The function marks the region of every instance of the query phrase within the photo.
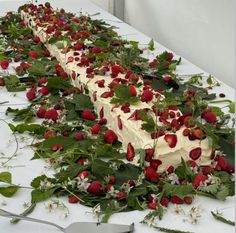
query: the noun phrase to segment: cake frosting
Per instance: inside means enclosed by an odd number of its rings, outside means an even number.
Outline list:
[[[137,110],[144,109],[149,110],[150,116],[152,116],[158,126],[163,126],[163,123],[155,115],[152,108],[154,102],[163,100],[165,98],[160,93],[153,91],[154,97],[149,103],[139,101],[137,105],[130,105],[130,112],[126,113],[121,110],[121,106],[115,107],[111,102],[112,97],[104,98],[103,99],[102,94],[110,91],[109,85],[113,80],[108,71],[104,76],[95,74],[92,78],[88,78],[86,71],[87,68],[78,66],[75,57],[79,57],[81,60],[81,54],[75,56],[73,50],[69,50],[65,54],[65,50],[59,48],[54,44],[49,44],[48,41],[51,36],[45,32],[49,23],[45,23],[42,27],[37,26],[37,15],[30,15],[30,13],[22,10],[21,13],[22,18],[27,25],[33,30],[34,35],[38,36],[45,45],[52,56],[55,56],[59,63],[70,76],[74,78],[71,79],[73,85],[80,88],[87,88],[91,99],[98,114],[103,109],[104,116],[107,120],[107,127],[115,132],[122,143],[123,150],[126,151],[127,147],[130,142],[135,149],[143,148],[145,149],[155,147],[155,153],[154,158],[162,161],[162,163],[158,169],[160,172],[166,169],[170,166],[177,166],[181,161],[182,157],[185,161],[190,160],[189,153],[196,148],[201,148],[201,156],[195,160],[196,163],[202,165],[208,165],[211,161],[211,149],[208,138],[200,140],[191,140],[187,137],[183,137],[183,131],[186,127],[182,126],[175,132],[169,132],[167,134],[176,135],[177,141],[176,145],[174,147],[170,147],[165,139],[165,135],[161,136],[154,140],[149,133],[142,129],[142,121],[132,119],[131,115]],[[125,80],[126,72],[118,74],[118,79]],[[183,114],[178,110],[173,110],[178,117],[176,115],[176,119]],[[104,87],[99,87],[97,82],[103,80],[104,84]],[[139,96],[143,92],[142,87],[136,89]],[[65,48],[67,47],[67,41],[61,41]],[[118,119],[122,124],[122,129],[118,123]],[[143,82],[141,77],[139,77],[139,82]],[[69,58],[72,61],[68,62]]]

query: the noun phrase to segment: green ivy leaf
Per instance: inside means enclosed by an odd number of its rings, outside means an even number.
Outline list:
[[[1,194],[6,197],[11,197],[16,193],[19,188],[20,187],[14,186],[11,186],[7,187],[0,187],[0,194]]]
[[[53,188],[55,189],[42,190],[38,190],[38,189],[32,191],[31,194],[31,201],[32,203],[36,203],[47,200],[49,198],[53,196],[54,192],[57,189]]]
[[[169,183],[165,183],[167,184],[164,184],[163,189],[163,195],[166,196],[171,196],[175,195],[181,198],[183,198],[188,195],[192,194],[196,193],[195,192],[194,188],[192,184],[182,185],[174,185]]]
[[[12,181],[12,177],[10,172],[1,172],[0,175],[0,182],[2,182],[6,183],[11,184]]]

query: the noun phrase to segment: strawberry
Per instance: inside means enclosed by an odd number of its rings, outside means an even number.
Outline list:
[[[192,198],[191,196],[185,196],[184,199],[184,203],[189,205],[192,204],[193,199]]]
[[[32,58],[36,58],[35,59],[39,58],[39,54],[35,51],[29,51],[28,56]]]
[[[118,127],[121,131],[123,127],[121,117],[120,119],[120,115],[118,115],[117,118]]]
[[[49,94],[49,89],[46,87],[42,87],[42,88],[38,90],[38,93],[43,94],[41,95],[45,96]]]
[[[164,139],[168,144],[170,148],[174,148],[176,146],[177,142],[177,138],[176,134],[166,134],[164,137]]]
[[[166,197],[162,197],[160,203],[161,205],[166,207],[167,208],[169,203],[169,199]]]
[[[88,192],[93,194],[98,195],[102,193],[102,183],[100,181],[96,180],[94,181],[92,181],[92,182],[87,189]]]
[[[129,89],[132,97],[133,95],[134,97],[137,96],[137,91],[134,85],[129,85]]]
[[[146,149],[145,150],[145,159],[148,163],[149,162],[153,159],[154,153],[155,152],[154,148],[148,148]]]
[[[105,84],[105,80],[103,79],[101,80],[99,80],[95,82],[98,86],[98,87],[102,88],[106,86],[103,85]]]
[[[55,123],[59,118],[59,114],[58,116],[57,109],[56,111],[53,107],[52,109],[47,110],[45,114],[45,119],[50,119],[54,121]]]
[[[192,149],[189,153],[189,157],[194,160],[196,160],[200,157],[202,153],[202,149],[199,147]]]
[[[148,208],[151,209],[157,209],[158,205],[156,202],[149,202],[148,204]]]
[[[151,92],[148,88],[147,90],[144,90],[141,96],[141,101],[144,102],[149,102],[153,99],[153,95],[152,90]]]
[[[51,150],[55,151],[60,150],[60,151],[64,149],[64,146],[60,144],[54,144],[51,146]]]
[[[109,98],[114,96],[114,92],[112,91],[109,91],[102,93],[100,97],[103,98]]]
[[[120,192],[119,191],[117,195],[119,200],[125,200],[127,198],[127,194],[125,192],[121,191]]]
[[[57,133],[53,130],[49,130],[44,133],[44,138],[47,140],[49,137],[57,135],[55,134]]]
[[[94,113],[90,110],[84,110],[82,113],[82,118],[90,121],[94,121],[96,117],[95,117]]]
[[[135,152],[134,148],[130,142],[129,142],[127,146],[127,149],[126,158],[128,161],[132,161],[133,160],[135,156]]]
[[[9,66],[9,61],[8,60],[4,60],[0,62],[0,65],[2,69],[6,70]]]
[[[91,49],[91,53],[97,54],[101,52],[103,50],[101,48],[97,46],[98,47],[95,47]]]
[[[193,185],[196,190],[199,186],[200,184],[200,183],[205,181],[206,179],[207,181],[207,176],[203,174],[197,174],[194,179],[193,181]]]
[[[167,174],[169,174],[174,173],[174,169],[175,170],[173,166],[171,164],[166,170]]]
[[[224,93],[220,93],[219,96],[219,97],[224,98],[226,95]]]
[[[210,166],[206,166],[208,167],[204,167],[202,170],[202,172],[205,176],[206,175],[210,174],[214,172],[214,168]]]
[[[104,108],[102,107],[99,112],[99,117],[102,119],[104,116]]]
[[[76,196],[71,196],[68,198],[68,202],[71,203],[76,203],[80,201],[80,199]]]
[[[228,165],[227,161],[226,161],[225,157],[222,157],[222,156],[218,158],[217,165],[219,165],[220,166],[222,170],[226,170],[226,169]]]
[[[79,140],[80,140],[84,139],[84,135],[81,133],[79,132],[74,135],[74,139]]]
[[[159,175],[155,169],[153,167],[149,166],[150,167],[146,167],[145,170],[145,176],[146,180],[148,180],[155,183],[159,180]]]
[[[180,125],[178,121],[179,120],[173,119],[170,124],[169,126],[172,128],[174,128],[177,132],[179,130],[181,126]]]
[[[202,114],[202,116],[201,114],[202,118],[206,120],[206,122],[211,123],[215,123],[217,121],[216,116],[216,114],[210,109],[205,109]]]
[[[33,40],[35,43],[39,43],[40,42],[40,38],[38,36],[34,36],[33,39]]]
[[[204,137],[204,133],[201,128],[197,127],[198,128],[194,128],[192,134],[198,139],[202,139]]]
[[[27,92],[26,95],[27,99],[30,101],[36,98],[36,90],[37,89],[33,88]]]
[[[159,165],[163,164],[162,163],[162,161],[158,159],[152,159],[150,162],[150,166],[156,170],[158,169]]]
[[[96,124],[92,126],[91,133],[94,134],[98,134],[101,129],[101,126],[98,124]]]
[[[181,198],[175,195],[171,197],[171,202],[174,204],[183,204],[184,202]]]
[[[46,111],[46,109],[42,107],[40,107],[36,113],[37,117],[40,118],[44,118]]]
[[[109,184],[114,184],[116,180],[116,177],[112,175],[110,176],[109,177],[109,182],[108,180]]]
[[[121,68],[119,65],[113,65],[111,68],[112,73],[116,73],[116,74],[120,73],[122,69]]]
[[[43,85],[47,83],[47,79],[45,77],[41,77],[38,82],[38,86],[43,87],[41,86],[45,86]]]
[[[103,125],[107,124],[107,119],[105,118],[101,118],[98,123],[101,125]]]
[[[186,127],[183,131],[183,136],[189,136],[190,132],[191,131],[187,128]]]
[[[89,177],[90,174],[89,171],[85,170],[81,172],[78,174],[78,178],[79,177],[83,179]]]
[[[110,144],[114,144],[117,140],[118,142],[118,137],[115,133],[115,132],[111,130],[107,130],[104,135],[104,141],[105,141]]]
[[[170,119],[171,118],[175,118],[175,112],[174,111],[170,111],[169,114]]]

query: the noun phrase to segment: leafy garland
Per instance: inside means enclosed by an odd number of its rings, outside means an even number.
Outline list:
[[[145,149],[140,149],[135,152],[139,160],[139,166],[124,162],[126,154],[120,151],[121,145],[117,140],[111,141],[106,137],[110,132],[95,113],[92,102],[86,93],[71,85],[68,76],[55,60],[51,58],[45,46],[33,36],[32,31],[24,26],[19,14],[13,13],[0,19],[0,30],[6,39],[5,50],[0,51],[1,67],[12,59],[22,62],[16,69],[17,75],[8,75],[5,82],[6,87],[9,92],[28,90],[27,97],[30,101],[30,105],[23,109],[16,109],[8,108],[5,114],[13,116],[13,120],[23,122],[17,125],[8,124],[14,133],[23,133],[27,132],[40,140],[32,146],[35,152],[33,159],[42,159],[49,163],[55,170],[55,177],[40,176],[35,178],[32,182],[31,202],[32,208],[24,214],[30,213],[38,202],[44,201],[53,196],[61,196],[68,195],[68,201],[72,203],[79,203],[92,207],[99,207],[99,214],[103,222],[107,222],[110,216],[114,213],[133,210],[156,209],[144,219],[155,218],[161,219],[165,209],[170,201],[176,204],[190,204],[194,194],[204,195],[222,200],[229,196],[234,195],[234,183],[231,178],[232,168],[229,172],[216,170],[214,166],[204,167],[193,166],[183,160],[179,166],[170,171],[165,171],[156,177],[148,176],[145,166]],[[69,25],[71,29],[67,34],[50,38],[49,43],[57,45],[60,49],[64,48],[60,41],[70,41],[69,32],[80,31],[87,27],[91,42],[89,50],[99,45],[104,51],[98,55],[91,53],[89,59],[93,61],[91,67],[99,73],[105,61],[118,62],[144,78],[154,88],[160,89],[165,97],[163,101],[156,103],[156,109],[163,110],[171,106],[178,106],[183,114],[193,112],[194,119],[199,119],[208,102],[215,98],[214,94],[209,95],[206,88],[200,87],[202,76],[194,76],[185,82],[174,74],[175,67],[182,61],[172,59],[171,54],[167,52],[160,54],[151,63],[141,56],[142,52],[138,47],[138,43],[125,41],[118,36],[103,20],[93,20],[88,16],[81,15],[77,20],[71,21]],[[208,123],[196,122],[198,127],[204,131],[207,136],[211,137],[214,148],[219,149],[230,155],[234,147],[231,143],[234,138],[234,131],[228,127],[229,116],[224,114],[218,107],[209,107],[219,118],[219,127]],[[116,87],[112,102],[123,104],[127,103],[134,104],[139,100],[131,95],[127,86],[121,85]],[[9,197],[14,195],[20,187],[12,184],[11,174],[3,171],[0,175],[0,181],[9,185],[0,189],[0,194]],[[143,112],[141,116],[144,130],[151,132],[157,129],[155,121]],[[62,10],[54,14],[56,18],[70,19],[75,16]],[[210,76],[207,81],[210,89],[214,86],[214,79]],[[44,119],[41,124],[31,123],[35,117]],[[164,232],[182,232],[174,230],[159,228],[157,229]],[[32,5],[22,6],[19,10],[30,8],[35,9]],[[152,52],[154,45],[151,40],[148,47]],[[167,75],[171,75],[171,80],[162,79]],[[177,183],[173,183],[173,177],[177,177]],[[46,3],[45,9],[51,9]],[[85,42],[83,37],[80,42]],[[85,117],[85,113],[90,116]]]

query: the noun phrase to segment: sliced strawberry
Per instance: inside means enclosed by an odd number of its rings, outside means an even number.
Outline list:
[[[154,153],[155,152],[154,148],[148,148],[146,149],[145,150],[145,159],[148,163],[149,162],[153,159]]]
[[[169,199],[166,197],[162,197],[160,203],[161,205],[166,207],[167,208],[169,203]]]
[[[134,148],[130,142],[129,142],[127,146],[127,149],[126,158],[128,161],[132,161],[133,160],[135,156],[135,152]]]
[[[99,112],[99,115],[101,119],[104,117],[104,109],[103,106]]]
[[[202,153],[202,149],[199,147],[192,149],[189,153],[189,157],[194,160],[196,160],[200,157]]]
[[[118,127],[121,131],[123,127],[121,117],[120,119],[120,115],[118,115],[117,118]]]
[[[176,146],[177,142],[177,138],[176,134],[166,134],[164,137],[164,139],[168,144],[170,148],[174,148]]]
[[[200,128],[198,127],[194,129],[192,133],[193,133],[193,134],[197,139],[201,139],[205,136],[203,130]]]
[[[129,85],[129,88],[131,95],[135,97],[136,95],[137,97],[137,91],[134,85]]]

